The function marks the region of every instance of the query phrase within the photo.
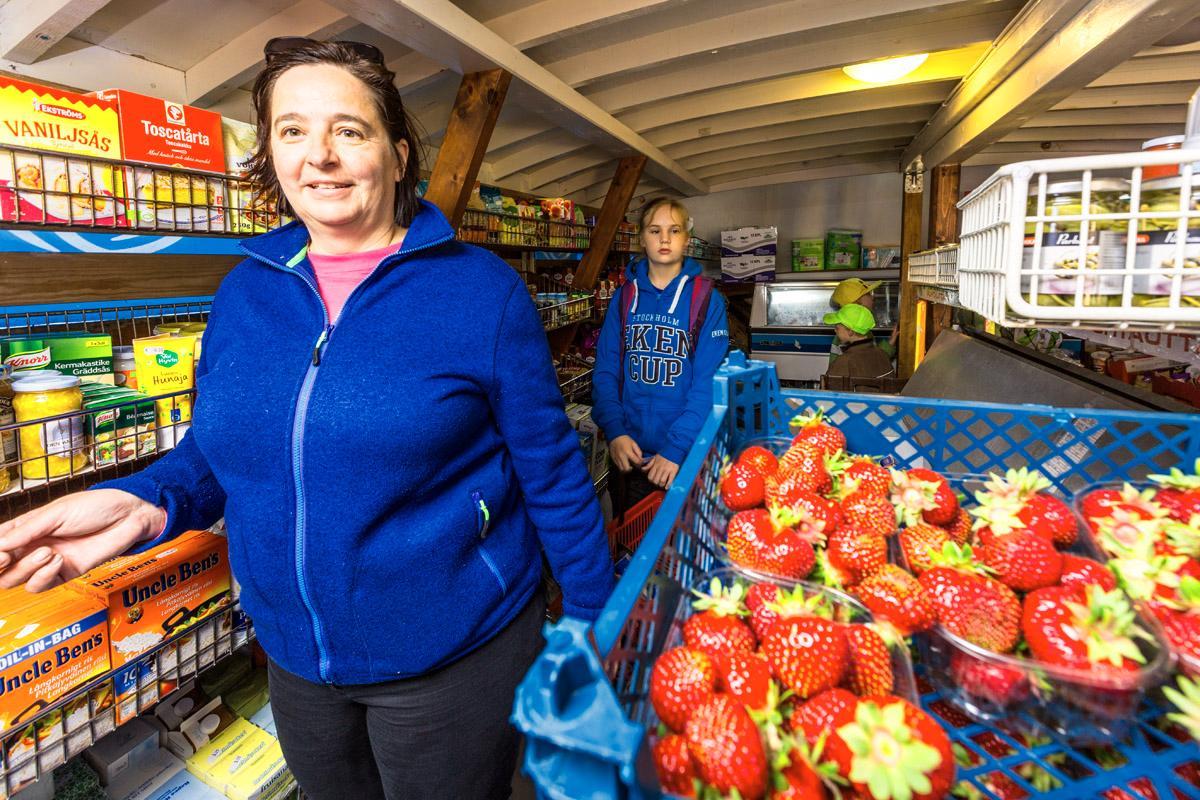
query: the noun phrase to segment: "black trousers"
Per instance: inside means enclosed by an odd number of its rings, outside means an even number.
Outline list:
[[[503,800],[509,799],[520,737],[509,721],[516,687],[544,645],[541,629],[545,616],[545,600],[540,589],[519,616],[491,641],[456,662],[425,676],[379,684],[346,686],[313,684],[269,662],[270,697],[282,751],[302,790],[312,800]]]
[[[662,489],[655,485],[647,478],[646,473],[637,467],[628,472],[621,472],[610,460],[609,471],[609,489],[612,506],[613,519],[619,521],[623,519],[625,513],[640,501],[650,494]]]

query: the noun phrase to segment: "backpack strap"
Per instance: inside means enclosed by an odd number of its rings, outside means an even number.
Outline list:
[[[617,387],[618,391],[618,400],[622,398],[626,356],[626,331],[630,312],[634,297],[632,281],[626,281],[619,289],[617,300],[620,327],[619,332],[619,362]]]
[[[698,344],[698,338],[705,322],[708,310],[713,284],[711,280],[702,276],[698,276],[693,280],[691,302],[689,308],[689,357],[693,356]]]

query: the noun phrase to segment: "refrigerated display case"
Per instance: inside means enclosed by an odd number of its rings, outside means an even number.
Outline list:
[[[753,358],[774,363],[780,380],[815,383],[828,370],[830,350],[834,340],[834,328],[824,323],[823,317],[834,309],[830,302],[833,290],[841,280],[855,277],[867,282],[881,281],[875,300],[876,339],[886,341],[899,318],[899,270],[851,270],[779,275],[776,281],[755,288],[751,312],[750,353]]]

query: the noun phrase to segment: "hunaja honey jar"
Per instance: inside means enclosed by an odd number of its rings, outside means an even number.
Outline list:
[[[77,472],[87,466],[88,460],[84,445],[83,419],[81,415],[57,419],[46,419],[82,410],[82,395],[79,378],[75,376],[46,376],[16,380],[13,384],[14,395],[13,404],[17,422],[34,422],[19,429],[19,440],[21,459],[21,473],[25,479],[43,479],[63,476]]]

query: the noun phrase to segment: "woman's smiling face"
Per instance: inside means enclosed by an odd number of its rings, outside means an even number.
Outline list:
[[[408,153],[408,142],[392,143],[379,111],[366,86],[344,68],[328,64],[295,66],[278,77],[270,97],[271,124],[270,143],[272,161],[280,186],[297,217],[306,225],[318,246],[323,235],[343,242],[373,243],[381,236],[390,236],[394,223],[395,188]]]

